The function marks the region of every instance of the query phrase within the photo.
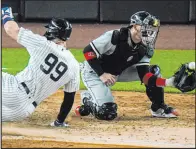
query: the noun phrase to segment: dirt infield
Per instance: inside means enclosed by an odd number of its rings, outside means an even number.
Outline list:
[[[193,25],[182,25],[184,26],[178,25],[163,25],[162,27],[161,25],[159,36],[157,40],[156,47],[156,48],[161,49],[195,49],[195,26]],[[106,31],[119,28],[122,26],[127,26],[124,24],[118,24],[120,25],[114,24],[73,24],[73,31],[71,37],[71,38],[68,42],[68,47],[73,48],[83,48],[87,45],[88,45],[90,41],[96,38]],[[19,25],[29,29],[36,33],[43,35],[45,31],[44,26],[47,24],[35,23],[20,23]],[[2,30],[2,47],[22,47],[14,41],[12,40],[5,34],[4,30]]]
[[[195,147],[195,99],[194,95],[178,94],[166,94],[166,102],[172,106],[175,106],[180,112],[180,118],[171,119],[152,118],[149,110],[150,106],[150,102],[145,94],[137,92],[113,92],[118,106],[118,117],[113,121],[105,121],[97,120],[91,117],[77,117],[74,112],[75,107],[80,104],[79,92],[77,93],[75,102],[71,112],[66,121],[70,124],[70,128],[52,128],[48,125],[56,118],[63,96],[63,91],[59,91],[41,103],[31,117],[21,122],[3,123],[2,133],[3,135],[2,148],[11,147],[65,147],[120,147],[170,147]]]
[[[66,120],[70,124],[69,128],[52,128],[48,125],[56,118],[62,101],[63,95],[61,90],[60,90],[42,102],[31,116],[31,117],[21,122],[15,122],[3,123],[2,128],[2,148],[29,148],[40,147],[51,148],[55,147],[64,148],[75,148],[79,147],[84,148],[91,148],[100,147],[104,148],[111,147],[117,148],[156,147],[183,147],[181,148],[195,147],[195,95],[187,94],[165,94],[166,102],[172,106],[176,107],[180,112],[179,118],[169,119],[160,119],[151,117],[149,110],[150,106],[150,102],[144,93],[136,92],[112,92],[118,105],[118,117],[113,121],[103,121],[97,120],[91,117],[77,117],[74,112],[75,107],[80,104],[80,99],[79,95],[80,91],[78,91],[74,105],[71,112]],[[163,25],[160,30],[160,34],[157,43],[156,48],[163,49],[195,49],[195,27],[192,25],[186,25],[182,26],[176,25]],[[83,48],[92,40],[103,33],[108,30],[119,28],[122,25],[100,24],[73,24],[73,31],[71,39],[68,43],[68,47],[73,48]],[[43,24],[37,23],[29,23],[25,24],[21,23],[20,25],[30,29],[36,33],[43,34],[44,32]],[[12,40],[5,34],[4,30],[2,30],[2,47],[22,47],[15,42]]]

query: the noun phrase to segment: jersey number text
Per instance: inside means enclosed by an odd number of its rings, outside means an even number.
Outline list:
[[[50,78],[54,81],[58,81],[63,75],[67,70],[68,69],[67,65],[63,62],[58,62],[58,56],[57,58],[54,54],[50,53],[49,53],[45,59],[44,61],[47,66],[45,67],[44,65],[40,65],[40,69],[46,74],[50,74]],[[55,70],[56,74],[52,73],[50,73],[55,67]]]

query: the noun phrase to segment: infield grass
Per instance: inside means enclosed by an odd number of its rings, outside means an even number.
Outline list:
[[[151,64],[156,64],[160,66],[161,70],[162,76],[166,78],[172,76],[175,71],[180,65],[180,64],[188,62],[195,61],[195,50],[155,50],[155,54],[151,60]],[[3,70],[1,71],[7,72],[11,74],[15,74],[19,72],[25,68],[28,63],[29,55],[27,51],[23,48],[3,48],[2,51],[2,66]],[[140,91],[144,93],[145,89],[144,85],[141,85],[140,81],[134,81],[136,82],[116,83],[112,88],[112,90],[127,91]],[[71,51],[77,60],[80,62],[84,61],[84,57],[81,50],[77,49],[72,49]],[[172,92],[179,93],[181,92],[174,88],[167,87],[166,89],[165,87],[165,92]],[[81,80],[80,89],[86,89],[84,85]],[[189,93],[196,93],[193,91]]]

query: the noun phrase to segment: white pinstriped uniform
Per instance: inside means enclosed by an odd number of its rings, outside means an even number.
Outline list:
[[[29,30],[22,28],[20,28],[17,41],[19,43],[25,47],[29,53],[30,57],[29,62],[26,68],[22,71],[14,76],[3,72],[2,75],[2,121],[14,121],[23,119],[29,116],[35,110],[35,106],[31,103],[36,102],[38,106],[43,100],[49,96],[57,91],[60,87],[64,86],[63,90],[67,92],[74,92],[79,90],[80,81],[79,64],[70,51],[63,47],[64,46],[57,45],[53,42],[49,41],[44,37],[33,33]],[[21,82],[24,82],[30,91],[27,95],[26,89],[22,86]]]

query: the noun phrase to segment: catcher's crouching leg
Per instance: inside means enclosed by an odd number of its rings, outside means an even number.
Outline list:
[[[177,117],[179,114],[177,110],[172,107],[165,104],[164,99],[164,89],[160,87],[147,87],[146,85],[146,93],[149,98],[150,99],[152,103],[151,108],[151,112],[152,116],[157,117],[168,118]]]
[[[146,86],[146,93],[149,98],[150,99],[152,103],[151,108],[151,112],[154,117],[175,117],[179,115],[177,111],[173,108],[165,104],[164,99],[164,88],[160,87],[152,87]],[[160,69],[160,67],[156,65],[152,65],[154,66],[151,66],[150,71],[151,72],[155,75],[159,77],[161,76]]]
[[[151,100],[152,104],[151,110],[152,109],[154,111],[158,110],[161,104],[164,104],[164,89],[160,87],[150,87],[146,86],[146,93],[150,100]],[[161,73],[160,68],[158,65],[154,65],[150,66],[150,72],[154,74],[155,76],[160,77],[161,77]]]

